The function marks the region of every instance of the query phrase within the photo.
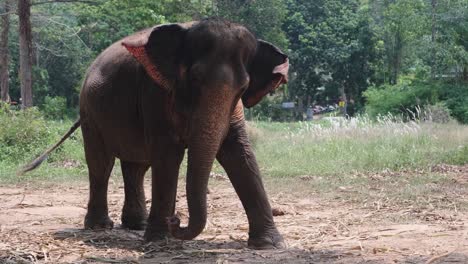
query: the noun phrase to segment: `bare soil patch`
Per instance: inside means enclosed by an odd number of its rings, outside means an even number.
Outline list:
[[[0,186],[0,263],[206,263],[468,263],[468,212],[463,209],[420,209],[411,204],[376,208],[340,199],[324,199],[318,194],[304,194],[291,187],[269,192],[274,209],[276,223],[289,245],[289,249],[257,251],[246,248],[248,225],[242,206],[229,182],[223,177],[212,178],[209,195],[209,222],[204,232],[195,241],[180,241],[171,239],[153,243],[145,243],[142,239],[143,233],[117,228],[112,230],[95,232],[82,229],[88,195],[87,183]],[[110,215],[116,224],[120,223],[120,213],[123,203],[123,183],[115,179],[109,186]],[[433,168],[452,175],[461,184],[466,184],[466,168]],[[184,186],[182,182],[179,187],[177,208],[185,222],[187,215]],[[150,182],[146,181],[148,195]]]

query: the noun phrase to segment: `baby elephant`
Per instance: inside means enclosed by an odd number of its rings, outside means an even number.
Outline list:
[[[186,240],[193,239],[203,231],[207,220],[207,185],[210,172],[215,158],[223,166],[245,209],[249,224],[249,247],[259,249],[284,247],[283,239],[275,226],[269,202],[260,175],[259,169],[247,135],[243,107],[253,107],[266,95],[288,80],[288,57],[272,44],[259,40],[245,27],[219,19],[209,19],[196,22],[160,25],[138,32],[115,43],[101,53],[89,68],[80,95],[80,118],[60,141],[24,169],[26,171],[36,168],[48,155],[81,125],[90,184],[88,209],[84,226],[91,229],[112,228],[113,224],[108,215],[107,194],[108,180],[116,158],[120,159],[124,179],[125,199],[122,215],[122,225],[131,229],[145,229],[145,240],[152,241],[163,238],[169,233],[176,238]],[[179,169],[186,147],[188,151],[188,162],[186,186],[189,215],[188,227],[181,227],[179,219],[174,216],[177,185]],[[143,184],[145,172],[152,167],[152,203],[149,217],[146,210]]]

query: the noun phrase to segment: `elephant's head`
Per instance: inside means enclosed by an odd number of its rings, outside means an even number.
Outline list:
[[[174,95],[177,101],[190,107],[190,128],[188,144],[187,194],[190,217],[188,227],[180,228],[178,221],[168,224],[173,237],[187,240],[192,239],[202,232],[206,223],[206,196],[208,177],[220,145],[227,133],[232,113],[240,98],[246,107],[251,107],[258,103],[262,97],[276,89],[280,85],[287,82],[288,57],[272,44],[257,39],[243,26],[216,19],[208,19],[203,21],[184,24],[171,24],[154,27],[150,33],[144,32],[122,43],[144,67],[147,73],[161,88]]]

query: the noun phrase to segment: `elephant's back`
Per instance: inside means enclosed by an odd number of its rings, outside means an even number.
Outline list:
[[[98,92],[103,89],[110,88],[117,88],[119,83],[122,84],[131,81],[131,76],[136,74],[138,72],[139,66],[137,62],[125,48],[117,42],[116,42],[102,52],[93,62],[88,69],[82,88],[81,94],[85,96]]]

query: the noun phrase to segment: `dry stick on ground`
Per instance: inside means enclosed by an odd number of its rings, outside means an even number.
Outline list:
[[[425,264],[429,264],[433,263],[438,260],[447,256],[455,252],[459,247],[458,247],[453,250],[441,255],[435,256],[428,260]]]
[[[451,251],[447,252],[447,253],[436,256],[433,257],[428,260],[425,264],[430,264],[453,253],[458,250],[461,246],[462,240],[463,242],[466,238],[468,234],[468,232],[464,234],[462,239],[461,239],[459,244],[456,248]]]

